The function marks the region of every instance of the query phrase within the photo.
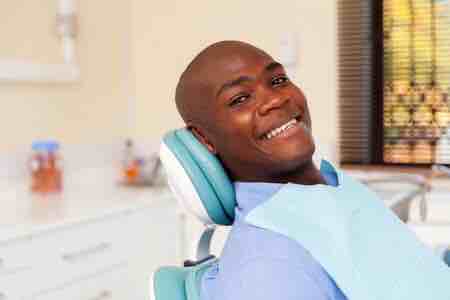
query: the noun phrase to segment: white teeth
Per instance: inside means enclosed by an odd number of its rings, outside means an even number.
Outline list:
[[[285,130],[294,126],[294,125],[299,122],[295,119],[293,119],[288,122],[284,124],[279,127],[272,130],[265,135],[266,140],[267,139],[270,139],[278,135],[284,131]],[[300,125],[304,127],[304,125],[302,121]]]

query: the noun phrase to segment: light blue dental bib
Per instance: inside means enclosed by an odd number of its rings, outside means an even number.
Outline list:
[[[440,258],[418,240],[415,236],[383,203],[375,194],[362,184],[337,171],[339,186],[315,185],[310,186],[287,184],[270,199],[250,212],[245,220],[252,225],[279,233],[295,240],[308,250],[330,275],[349,300],[450,300],[450,270]]]

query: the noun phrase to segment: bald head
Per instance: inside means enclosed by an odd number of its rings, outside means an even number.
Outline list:
[[[314,144],[311,132],[311,122],[305,97],[300,88],[290,81],[283,66],[263,51],[249,44],[237,41],[222,41],[209,46],[198,54],[181,75],[176,91],[176,101],[178,109],[187,126],[199,141],[212,153],[216,155],[233,180],[269,182],[314,182],[320,174],[315,168],[312,159]]]
[[[208,110],[213,100],[214,90],[213,81],[221,70],[229,68],[228,64],[232,61],[238,61],[246,56],[259,55],[270,57],[267,53],[247,43],[236,41],[222,41],[213,44],[201,51],[191,62],[180,77],[176,90],[176,96],[175,96],[177,108],[182,118],[188,126],[194,124],[200,127],[209,127],[211,120],[208,119]]]

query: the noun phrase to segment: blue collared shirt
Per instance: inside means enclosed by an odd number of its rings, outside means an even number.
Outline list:
[[[236,182],[235,186],[237,203],[235,220],[221,255],[219,262],[211,267],[202,277],[201,300],[246,300],[250,299],[267,300],[345,300],[346,298],[329,275],[304,247],[295,241],[277,233],[253,226],[245,222],[245,217],[252,209],[266,201],[281,188],[282,184],[266,183],[256,183]],[[338,179],[335,171],[331,165],[323,161],[321,167],[322,174],[329,185],[338,185]]]

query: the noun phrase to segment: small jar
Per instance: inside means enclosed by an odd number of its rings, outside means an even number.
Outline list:
[[[32,143],[32,153],[29,162],[29,167],[31,178],[31,191],[37,193],[57,193],[62,191],[62,169],[61,158],[59,154],[59,144],[54,141],[37,141]]]
[[[125,149],[122,164],[122,174],[123,180],[125,184],[133,185],[138,183],[140,176],[142,162],[136,157],[134,145],[131,139],[127,139],[125,143]]]

